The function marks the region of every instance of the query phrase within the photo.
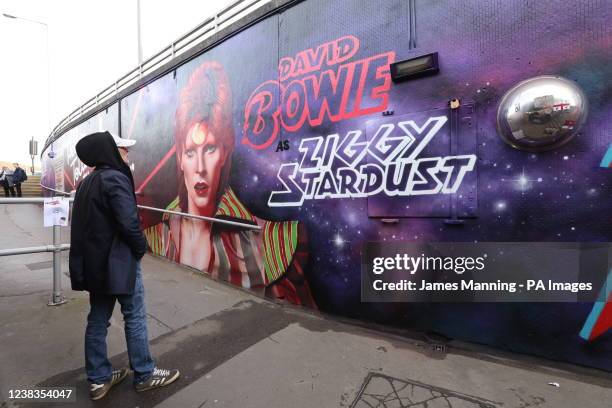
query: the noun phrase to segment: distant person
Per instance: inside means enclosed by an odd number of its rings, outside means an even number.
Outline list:
[[[21,168],[20,169],[19,163],[14,163],[15,171],[14,169],[13,176],[13,183],[15,188],[17,192],[17,197],[22,197],[22,195],[21,184],[26,181],[27,181],[27,175],[25,171]]]
[[[167,385],[179,378],[179,370],[167,370],[156,368],[149,351],[145,306],[140,261],[147,249],[147,243],[141,230],[137,210],[133,177],[128,165],[128,148],[134,145],[135,141],[114,137],[108,131],[87,135],[76,144],[76,151],[79,159],[88,166],[96,168],[78,186],[74,200],[71,231],[71,247],[69,261],[70,277],[73,290],[86,290],[90,292],[90,308],[85,335],[85,354],[87,379],[90,384],[90,396],[94,401],[103,398],[114,385],[122,381],[128,374],[128,368],[113,370],[108,358],[106,344],[107,329],[116,301],[120,304],[125,323],[124,327],[130,365],[134,373],[134,384],[136,391],[144,391]]]
[[[12,181],[10,178],[8,167],[4,166],[3,166],[1,171],[0,169],[0,183],[2,186],[4,190],[5,197],[9,197],[9,195],[13,197],[15,197],[15,191],[12,185]]]

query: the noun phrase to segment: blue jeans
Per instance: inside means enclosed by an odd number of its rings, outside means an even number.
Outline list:
[[[144,290],[139,262],[137,267],[134,293],[130,295],[107,295],[90,293],[90,309],[85,336],[85,352],[87,379],[91,383],[101,384],[110,382],[112,374],[112,366],[108,359],[106,339],[107,329],[110,325],[109,320],[111,318],[116,300],[120,303],[125,325],[124,327],[130,365],[134,373],[134,383],[139,383],[147,380],[152,374],[154,367],[154,362],[150,354],[149,349],[146,321],[146,314],[144,302]]]

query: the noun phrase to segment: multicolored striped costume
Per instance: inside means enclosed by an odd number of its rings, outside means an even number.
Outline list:
[[[312,307],[316,307],[304,275],[304,271],[308,258],[307,237],[305,229],[298,221],[284,221],[278,222],[264,220],[254,217],[238,199],[232,189],[228,187],[220,200],[214,217],[248,224],[261,226],[261,230],[229,226],[221,223],[213,223],[211,232],[212,252],[206,272],[216,279],[224,280],[241,287],[259,290],[269,296]],[[162,222],[146,229],[145,234],[151,250],[154,254],[166,257],[176,262],[180,262],[180,239],[181,217],[177,215],[164,214]],[[166,207],[172,211],[181,211],[177,198]]]

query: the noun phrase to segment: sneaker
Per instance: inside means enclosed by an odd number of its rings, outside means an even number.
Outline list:
[[[141,383],[137,383],[135,386],[136,391],[141,392],[168,385],[175,381],[179,378],[180,374],[179,370],[175,369],[170,370],[164,369],[155,368],[150,378],[145,381]]]
[[[110,382],[101,384],[96,384],[94,383],[90,384],[90,396],[92,400],[98,400],[104,397],[113,386],[121,382],[126,377],[129,372],[128,368],[121,368],[123,369],[113,371]]]

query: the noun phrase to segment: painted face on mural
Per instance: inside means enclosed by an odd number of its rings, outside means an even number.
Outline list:
[[[188,212],[204,216],[213,216],[216,209],[216,198],[219,187],[221,172],[227,156],[224,147],[213,133],[209,131],[205,122],[197,122],[189,130],[181,157],[181,169],[184,175],[184,179],[188,200]]]

